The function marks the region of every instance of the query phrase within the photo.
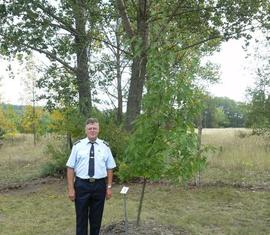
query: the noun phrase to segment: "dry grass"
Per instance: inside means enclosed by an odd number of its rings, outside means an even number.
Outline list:
[[[261,136],[250,135],[250,130],[244,129],[204,129],[202,140],[204,144],[212,144],[217,150],[209,154],[208,161],[208,169],[203,173],[204,181],[208,182],[219,181],[230,183],[234,183],[258,185],[262,185],[267,184],[270,180],[270,144],[269,139],[266,139]]]
[[[204,130],[203,143],[212,143],[219,151],[209,154],[208,168],[204,171],[202,180],[204,186],[185,190],[179,186],[171,185],[147,184],[142,214],[142,221],[154,221],[161,224],[172,225],[185,230],[190,234],[223,234],[264,235],[269,234],[270,222],[270,209],[269,205],[270,197],[270,168],[268,142],[260,137],[250,136],[242,137],[246,130],[222,129],[224,130]],[[75,235],[75,224],[74,205],[66,197],[66,183],[62,180],[57,180],[44,184],[33,185],[22,189],[1,193],[0,198],[0,234],[11,235]],[[34,178],[38,176],[41,164],[46,158],[42,149],[45,145],[41,143],[35,148],[27,138],[20,146],[10,145],[0,150],[0,185]],[[123,185],[114,185],[113,190],[114,195],[112,199],[106,202],[103,224],[110,224],[124,219],[123,196],[119,193]],[[141,187],[139,184],[131,184],[128,196],[128,220],[135,221]],[[17,167],[18,163],[24,166],[23,170]],[[23,158],[27,163],[19,163]],[[11,178],[3,179],[8,174]]]
[[[48,159],[44,153],[44,149],[46,142],[45,138],[40,139],[36,146],[34,146],[33,140],[31,135],[18,135],[13,141],[5,142],[0,151],[0,184],[1,186],[24,182],[24,181],[39,177],[41,170],[41,165]]]

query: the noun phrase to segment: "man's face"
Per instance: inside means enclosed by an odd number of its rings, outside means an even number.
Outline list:
[[[90,123],[86,125],[85,130],[86,134],[88,138],[88,139],[93,141],[96,140],[97,136],[98,138],[99,128],[99,124],[97,123]]]

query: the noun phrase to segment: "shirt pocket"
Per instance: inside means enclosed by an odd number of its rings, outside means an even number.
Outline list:
[[[82,150],[78,151],[77,157],[78,161],[83,161],[89,158],[89,151],[87,150]]]
[[[105,161],[106,156],[104,151],[101,149],[97,149],[97,153],[96,151],[95,156],[99,162],[100,161],[102,163],[106,162]]]

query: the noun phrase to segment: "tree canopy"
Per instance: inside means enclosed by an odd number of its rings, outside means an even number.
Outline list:
[[[256,132],[261,133],[269,133],[270,123],[270,68],[269,63],[270,59],[269,54],[270,50],[269,49],[269,38],[266,34],[264,39],[257,48],[255,60],[256,58],[258,62],[258,67],[256,73],[256,81],[254,87],[250,87],[247,92],[251,100],[249,108],[248,123]]]
[[[54,93],[60,93],[61,97],[69,98],[68,102],[78,103],[82,116],[89,116],[93,105],[93,93],[99,77],[95,76],[98,67],[92,66],[96,63],[94,55],[98,54],[102,48],[111,47],[125,53],[123,57],[131,62],[125,126],[129,129],[141,110],[146,79],[150,76],[148,63],[154,51],[174,53],[174,57],[179,59],[178,66],[183,57],[190,57],[195,49],[199,61],[202,56],[215,50],[221,41],[242,37],[251,38],[250,31],[254,31],[258,27],[265,27],[269,21],[269,0],[250,1],[226,0],[212,1],[196,1],[192,0],[178,1],[152,1],[142,0],[135,2],[127,0],[106,1],[90,0],[70,0],[56,1],[34,0],[6,0],[0,7],[1,22],[0,31],[0,53],[9,56],[23,52],[37,51],[47,56],[51,62],[44,79],[40,82],[40,86],[46,86],[53,95],[46,97],[52,104],[52,98],[60,98]],[[119,43],[113,43],[112,34],[108,34],[109,22],[118,22],[119,27],[117,32]],[[119,86],[117,98],[122,100]],[[120,101],[117,106],[121,106]]]

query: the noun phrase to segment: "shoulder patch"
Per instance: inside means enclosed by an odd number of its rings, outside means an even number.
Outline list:
[[[74,143],[72,144],[74,145],[78,144],[80,141],[79,139],[78,141],[77,141]]]
[[[103,140],[103,143],[109,147],[109,143]]]

